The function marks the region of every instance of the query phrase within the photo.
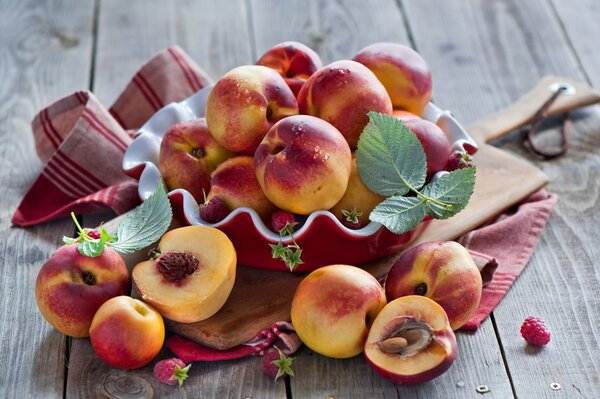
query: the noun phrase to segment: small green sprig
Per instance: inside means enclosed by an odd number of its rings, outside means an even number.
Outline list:
[[[71,216],[80,234],[74,238],[63,236],[63,242],[68,245],[78,243],[78,252],[82,255],[89,257],[98,257],[106,246],[110,247],[121,253],[131,253],[141,249],[157,241],[167,230],[171,223],[172,217],[172,209],[162,181],[160,181],[154,194],[131,212],[119,225],[115,235],[110,235],[101,224],[97,233],[93,234],[94,230],[81,227],[72,211]],[[99,235],[99,238],[94,237]]]
[[[347,222],[355,224],[359,223],[359,219],[362,215],[363,213],[359,211],[358,211],[356,207],[355,207],[351,210],[342,210],[341,212],[342,214],[345,218]]]
[[[279,231],[280,241],[276,244],[269,244],[272,250],[272,258],[276,259],[279,258],[283,261],[290,271],[292,271],[299,265],[304,263],[301,259],[302,250],[295,240],[293,234],[293,224],[288,223]],[[292,243],[287,245],[283,245],[283,239],[286,235],[290,236]]]
[[[285,375],[294,376],[294,372],[292,368],[292,363],[294,359],[285,355],[277,346],[274,346],[278,353],[280,358],[271,362],[278,368],[277,373],[275,377],[275,382],[281,377]]]

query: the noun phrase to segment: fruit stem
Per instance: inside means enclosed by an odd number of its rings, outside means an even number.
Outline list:
[[[83,229],[79,223],[76,217],[74,212],[71,212],[70,214],[72,219],[78,230],[80,234],[80,235],[84,235],[87,236]]]

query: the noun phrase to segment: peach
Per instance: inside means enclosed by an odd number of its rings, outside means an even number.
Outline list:
[[[413,119],[421,119],[419,116],[411,112],[403,110],[395,109],[394,109],[392,114],[398,119],[402,121],[405,121]]]
[[[468,321],[478,308],[482,292],[482,281],[481,274],[468,251],[461,245],[452,241],[444,242],[428,242],[418,245],[401,255],[391,268],[387,277],[385,287],[388,301],[407,295],[417,294],[425,296],[439,303],[446,312],[453,330],[460,328]]]
[[[331,265],[322,267],[312,272],[304,278],[297,288],[291,303],[291,317],[292,323],[301,341],[314,351],[322,355],[335,358],[349,358],[361,353],[372,321],[387,302],[382,287],[374,277],[362,269],[347,265]]]
[[[425,152],[427,163],[427,178],[431,177],[437,172],[445,170],[451,153],[450,145],[444,132],[435,124],[429,121],[422,119],[409,119],[404,121],[405,126],[409,128],[416,136],[422,145]]]
[[[298,95],[298,101],[300,113],[316,116],[327,121],[336,127],[344,135],[352,150],[356,148],[359,137],[369,120],[367,113],[373,111],[388,114],[392,114],[392,104],[385,88],[368,68],[354,61],[346,60],[340,60],[332,63],[320,69],[311,76],[303,86]]]
[[[420,116],[431,98],[432,88],[432,79],[429,67],[421,56],[411,48],[400,44],[382,42],[370,45],[359,51],[353,59],[369,68],[377,77],[387,91],[394,107],[409,111]]]
[[[221,163],[233,154],[215,141],[208,129],[205,117],[194,120],[178,123],[172,126],[164,135],[160,146],[159,165],[160,172],[169,190],[180,188],[184,189],[191,193],[199,204],[203,201],[203,193],[210,191],[210,175],[217,165]]]
[[[323,66],[322,62],[318,54],[304,44],[294,41],[286,41],[275,45],[260,57],[256,64],[272,68],[278,72],[284,79],[296,97],[302,86],[311,75]]]
[[[306,215],[316,210],[331,208],[343,195],[346,190],[350,174],[351,164],[351,154],[349,146],[342,135],[334,126],[323,120],[307,115],[299,115],[283,119],[272,127],[259,146],[254,156],[254,167],[259,184],[268,199],[281,209],[298,214]]]
[[[428,381],[440,375],[449,369],[455,359],[457,352],[457,345],[455,336],[449,324],[448,319],[442,308],[435,302],[423,296],[408,295],[389,302],[377,316],[372,325],[365,345],[364,352],[367,361],[377,373],[395,383],[411,385]]]
[[[239,153],[252,154],[266,133],[273,124],[284,117],[298,114],[298,106],[294,94],[280,75],[274,70],[265,66],[253,65],[248,65],[235,68],[226,73],[215,85],[208,96],[206,106],[206,116],[208,127],[212,135],[221,145],[230,150]]]
[[[253,156],[241,155],[229,159],[219,166],[213,173],[211,180],[211,190],[207,197],[210,201],[214,196],[220,198],[231,211],[241,207],[247,207],[255,210],[263,220],[268,220],[272,213],[276,211],[276,207],[265,195],[255,173]]]
[[[107,246],[98,257],[88,257],[80,254],[77,249],[77,244],[71,244],[58,249],[39,271],[35,285],[35,297],[40,312],[51,325],[64,334],[73,337],[89,337],[89,329],[95,313],[104,302],[116,296],[128,294],[130,290],[130,278],[126,264],[118,253]]]
[[[112,367],[124,369],[134,369],[142,367],[151,362],[158,354],[162,348],[165,336],[165,327],[161,315],[149,305],[139,300],[126,296],[117,296],[107,301],[99,308],[94,317],[90,329],[90,339],[93,349],[100,358]]]
[[[330,210],[337,218],[343,221],[351,222],[343,211],[351,212],[355,209],[357,213],[358,225],[362,227],[369,223],[369,215],[376,206],[385,199],[385,197],[373,192],[366,187],[360,178],[356,164],[356,159],[354,153],[352,159],[352,163],[350,176],[347,189],[343,196]]]
[[[162,237],[158,246],[159,256],[155,259],[139,263],[133,268],[132,275],[135,289],[143,300],[157,309],[165,318],[183,323],[189,323],[204,320],[216,313],[223,305],[229,296],[233,287],[236,273],[236,253],[232,243],[223,232],[214,228],[203,226],[188,226],[171,230]]]

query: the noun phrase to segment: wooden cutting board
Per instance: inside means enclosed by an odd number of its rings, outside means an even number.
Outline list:
[[[477,172],[474,194],[469,204],[458,216],[442,221],[434,220],[412,245],[431,240],[452,240],[484,223],[547,184],[547,177],[537,168],[525,160],[488,145],[485,141],[498,138],[527,123],[539,107],[550,95],[548,87],[555,82],[566,82],[576,88],[575,95],[561,96],[548,113],[553,114],[600,101],[600,95],[591,89],[559,77],[546,77],[531,92],[504,110],[471,126],[467,130],[481,145],[475,157]],[[252,269],[240,265],[237,270],[236,281],[232,292],[225,305],[212,317],[201,322],[186,324],[167,321],[167,326],[171,331],[215,349],[228,349],[253,339],[260,330],[271,327],[275,321],[289,320],[291,300],[296,287],[304,276],[290,273]],[[378,278],[385,275],[400,252],[362,266]],[[127,264],[131,267],[141,260],[147,258],[147,250],[126,257]],[[107,224],[108,228],[118,224],[120,217]]]

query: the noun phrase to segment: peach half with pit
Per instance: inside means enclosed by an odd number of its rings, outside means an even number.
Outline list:
[[[188,226],[174,229],[164,234],[159,243],[156,258],[136,265],[132,272],[134,286],[143,301],[153,306],[167,319],[183,323],[191,323],[206,319],[213,315],[224,305],[232,290],[236,273],[236,253],[232,243],[224,233],[217,229],[205,226]]]
[[[457,345],[455,336],[451,328],[446,315],[442,307],[432,300],[421,296],[411,295],[395,299],[387,304],[376,317],[371,327],[364,349],[364,354],[368,362],[375,371],[387,379],[397,384],[404,384],[411,385],[425,382],[435,378],[447,371],[455,359],[457,352]]]
[[[365,341],[371,323],[386,303],[384,292],[378,281],[371,274],[360,268],[348,265],[329,265],[317,269],[304,278],[297,288],[291,304],[291,317],[292,323],[301,341],[314,351],[322,355],[334,358],[347,358],[355,356],[362,352]]]
[[[459,329],[469,320],[478,308],[482,293],[482,278],[479,270],[468,251],[459,243],[452,241],[443,242],[428,242],[418,245],[401,255],[390,269],[385,284],[386,294],[388,301],[407,295],[422,295],[435,301],[445,310],[453,330]]]

